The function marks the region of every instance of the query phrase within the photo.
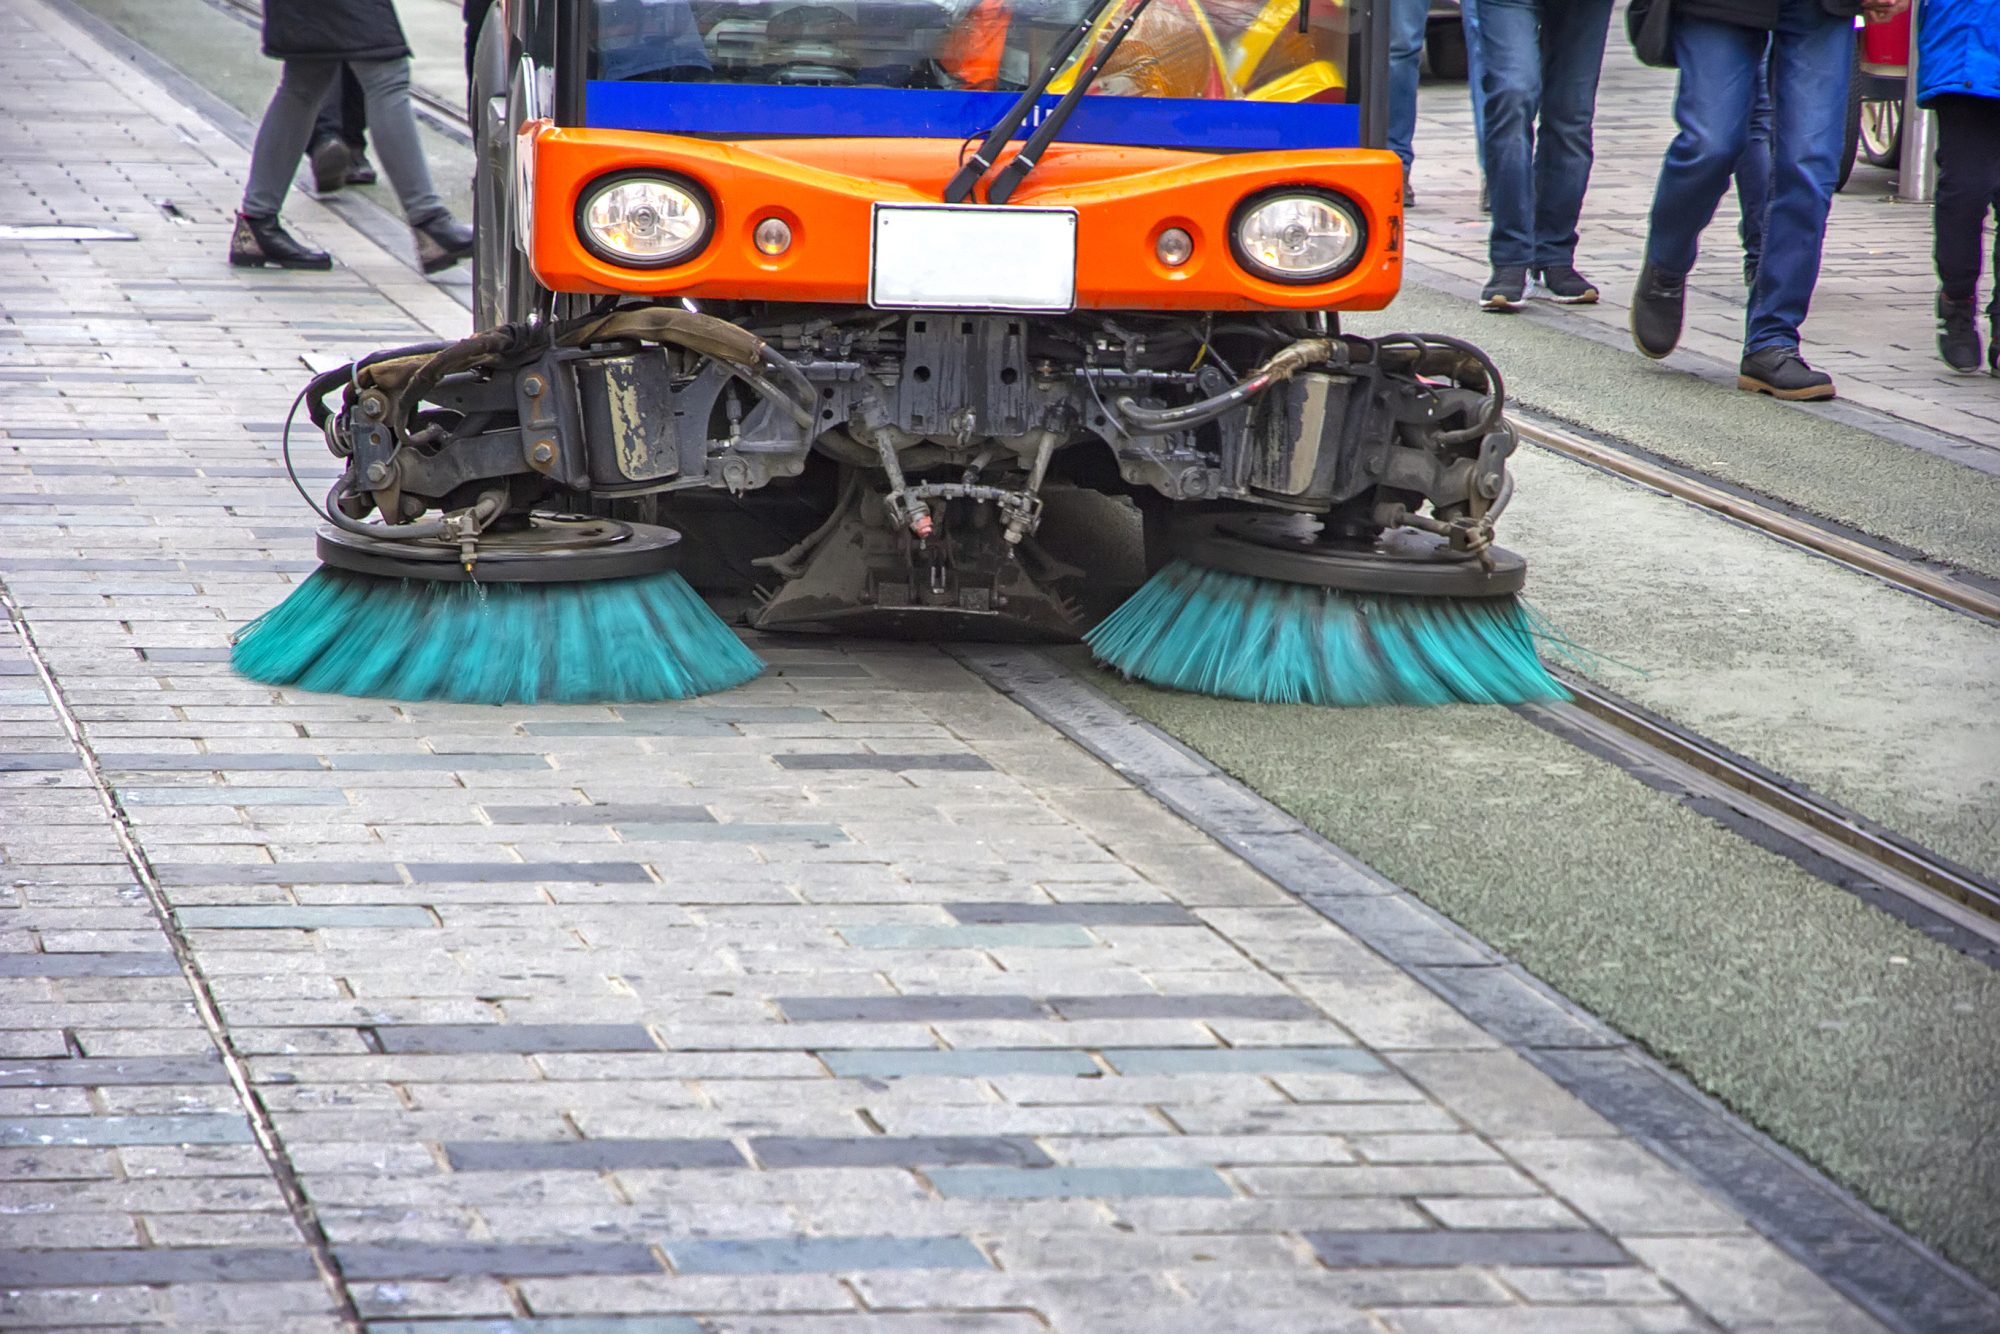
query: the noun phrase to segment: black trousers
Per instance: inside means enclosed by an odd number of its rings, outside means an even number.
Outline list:
[[[1955,301],[1977,296],[1984,248],[1984,226],[1989,211],[2000,216],[2000,99],[1954,94],[1937,98],[1934,105],[1937,117],[1939,170],[1935,199],[1934,226],[1935,263],[1943,293]],[[1997,223],[1994,236],[1996,279],[2000,279],[2000,227]],[[2000,290],[1996,290],[1990,310],[2000,317]]]
[[[311,141],[316,144],[327,138],[339,138],[357,152],[366,148],[366,110],[363,90],[352,70],[343,64],[339,78],[327,94],[318,111]]]

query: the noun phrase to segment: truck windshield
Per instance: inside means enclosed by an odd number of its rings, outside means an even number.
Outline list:
[[[713,0],[592,0],[586,16],[588,79],[600,82],[747,85],[1003,94],[1022,89],[1035,77],[1060,38],[1088,12],[1089,0]],[[1303,31],[1300,0],[1153,0],[1089,91],[1093,96],[1221,101],[1352,103],[1358,98],[1348,79],[1357,40],[1348,0],[1305,0]],[[1113,0],[1049,91],[1054,97],[1065,93],[1134,0]],[[822,133],[882,133],[855,126],[827,125]],[[851,106],[865,118],[864,102],[841,100],[815,106]]]

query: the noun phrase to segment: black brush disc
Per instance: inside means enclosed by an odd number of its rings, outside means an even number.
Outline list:
[[[1229,514],[1193,520],[1176,529],[1171,541],[1174,554],[1194,564],[1231,573],[1360,593],[1459,598],[1507,597],[1520,592],[1525,582],[1526,562],[1519,554],[1496,547],[1487,549],[1494,568],[1487,570],[1473,553],[1452,549],[1443,537],[1408,528],[1390,529],[1369,545],[1322,541],[1320,524],[1304,516],[1277,514]]]
[[[535,515],[523,526],[484,532],[477,542],[474,568],[466,571],[458,544],[439,540],[405,541],[360,534],[332,525],[319,528],[316,542],[318,558],[328,566],[369,575],[450,582],[513,583],[577,582],[635,577],[672,569],[680,534],[671,529],[608,519],[561,515]]]

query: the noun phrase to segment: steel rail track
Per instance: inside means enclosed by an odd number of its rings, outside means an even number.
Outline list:
[[[1739,815],[1921,909],[2000,946],[2000,885],[1692,732],[1656,716],[1570,671],[1557,671],[1574,698],[1569,703],[1529,706],[1523,711],[1569,736],[1587,738],[1627,767],[1657,775],[1695,796],[1721,802]],[[1765,534],[1981,620],[2000,625],[2000,596],[1937,569],[1760,503],[1752,498],[1540,420],[1513,418],[1523,441],[1735,520]]]
[[[1760,503],[1756,499],[1564,429],[1547,421],[1510,412],[1509,418],[1524,441],[1719,514],[1891,584],[1986,621],[2000,625],[2000,596],[1919,561],[1901,556]]]
[[[2000,884],[1850,811],[1824,797],[1560,668],[1557,673],[1574,697],[1569,702],[1523,706],[1523,712],[1571,739],[1584,738],[1628,770],[1660,778],[1690,795],[1721,804],[1742,817],[1923,911],[2000,947]]]

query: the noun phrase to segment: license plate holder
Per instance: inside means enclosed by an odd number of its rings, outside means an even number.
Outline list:
[[[1077,213],[1074,209],[931,204],[876,204],[871,224],[870,305],[884,309],[963,309],[1007,311],[1066,312],[1075,306]]]

